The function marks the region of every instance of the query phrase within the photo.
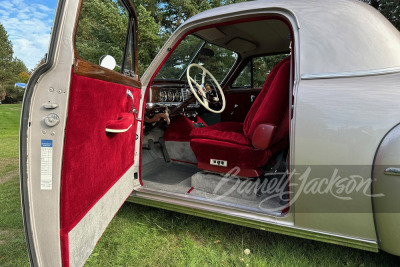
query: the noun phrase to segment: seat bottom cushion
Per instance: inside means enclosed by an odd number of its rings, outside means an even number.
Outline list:
[[[248,169],[258,168],[264,166],[268,160],[271,155],[270,150],[261,150],[255,149],[250,146],[241,145],[217,140],[203,139],[192,139],[190,143],[192,149],[198,161],[206,164],[210,164],[211,159],[226,161],[227,163],[227,167],[230,168],[238,167]]]
[[[244,135],[243,130],[243,124],[235,122],[222,122],[214,125],[209,126],[201,128],[197,128],[193,130],[190,135],[191,139],[207,139],[226,142],[228,143],[246,146],[251,146],[251,141]]]
[[[266,150],[257,149],[250,146],[240,145],[222,141],[206,139],[192,139],[190,145],[198,161],[198,168],[222,173],[229,173],[234,167],[239,167],[240,169],[238,176],[249,177],[256,177],[262,173],[262,169],[268,162],[273,155],[287,147],[288,143],[286,140],[280,142],[273,145]],[[226,161],[228,167],[217,166],[210,164],[212,160]]]

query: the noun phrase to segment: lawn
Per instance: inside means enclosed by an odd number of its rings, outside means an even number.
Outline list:
[[[400,266],[399,258],[383,252],[374,253],[313,241],[276,234],[196,217],[134,204],[125,203],[103,235],[86,265],[91,266],[199,266],[209,265],[214,266],[361,266]],[[21,105],[0,105],[0,266],[25,266],[29,265],[23,230],[19,194],[18,165],[18,133],[20,109]],[[251,253],[247,256],[243,249],[250,249]]]

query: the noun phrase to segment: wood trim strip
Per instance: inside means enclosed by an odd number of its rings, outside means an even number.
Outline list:
[[[126,76],[122,74],[108,69],[95,64],[78,58],[79,59],[75,59],[75,63],[73,69],[74,73],[78,75],[88,77],[105,81],[124,85],[136,88],[141,89],[141,83],[138,76],[134,78]]]

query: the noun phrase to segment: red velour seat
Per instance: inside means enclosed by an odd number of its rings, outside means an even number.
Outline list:
[[[290,59],[286,58],[275,66],[271,71],[260,93],[256,99],[245,119],[244,123],[230,122],[223,122],[213,125],[201,128],[197,128],[191,131],[191,140],[190,145],[198,161],[198,168],[217,172],[228,173],[233,167],[239,167],[240,169],[238,176],[251,177],[259,176],[262,172],[262,168],[268,161],[272,155],[286,147],[288,143],[289,127],[289,93]],[[266,127],[258,127],[258,129],[268,129],[275,132],[266,134],[265,138],[269,138],[272,140],[253,140],[253,138],[262,138],[263,134],[259,132],[255,134],[256,128],[262,124]],[[267,149],[258,149],[252,145],[256,143],[268,144]]]

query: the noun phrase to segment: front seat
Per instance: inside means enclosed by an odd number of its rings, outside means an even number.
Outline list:
[[[240,167],[239,172],[235,172],[236,176],[249,177],[256,177],[262,174],[262,168],[274,154],[286,148],[288,144],[289,136],[289,104],[290,58],[286,58],[276,65],[271,71],[267,78],[260,93],[252,106],[245,119],[244,123],[232,122],[222,122],[206,127],[193,129],[190,134],[191,138],[190,145],[198,161],[198,168],[200,169],[223,173],[227,173],[235,167]]]

